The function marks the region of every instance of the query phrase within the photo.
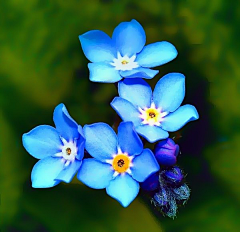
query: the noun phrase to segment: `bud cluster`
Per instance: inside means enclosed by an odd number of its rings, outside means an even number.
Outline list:
[[[177,161],[177,156],[179,152],[179,146],[171,139],[169,138],[158,143],[155,148],[154,154],[158,162],[161,167],[160,171],[148,177],[146,181],[142,183],[141,187],[145,190],[149,192],[151,196],[151,201],[157,209],[161,211],[163,215],[173,218],[175,217],[177,212],[178,206],[183,205],[186,203],[190,196],[190,190],[184,180],[185,178],[183,171],[179,167],[175,165]]]

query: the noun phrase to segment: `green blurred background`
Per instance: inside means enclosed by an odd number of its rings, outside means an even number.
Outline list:
[[[72,0],[68,1],[62,0],[0,0],[0,159],[1,227],[4,232],[145,232],[209,232],[240,232],[240,119],[240,2],[221,0],[178,0]],[[122,21],[129,21],[134,18],[142,24],[147,34],[147,43],[166,40],[174,44],[179,52],[178,58],[159,68],[160,72],[150,83],[153,87],[160,77],[169,72],[183,72],[186,76],[186,96],[184,102],[195,105],[199,112],[200,119],[185,126],[180,132],[179,144],[182,152],[178,159],[179,164],[187,174],[187,182],[192,190],[189,202],[179,209],[177,218],[173,220],[159,215],[142,197],[138,197],[127,209],[123,208],[102,190],[92,190],[82,185],[75,178],[70,185],[61,184],[51,189],[32,189],[30,179],[31,170],[36,161],[23,148],[21,142],[22,134],[41,124],[53,125],[52,116],[54,107],[61,102],[65,103],[72,117],[82,125],[100,121],[112,124],[116,112],[108,105],[117,92],[113,84],[105,84],[91,83],[88,78],[87,60],[84,56],[78,40],[78,35],[93,29],[103,30],[110,35],[115,27]]]

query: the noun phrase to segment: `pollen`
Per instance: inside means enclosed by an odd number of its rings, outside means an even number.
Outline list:
[[[66,149],[66,154],[69,155],[71,154],[71,149],[69,148]]]
[[[151,118],[155,118],[156,116],[157,115],[153,112],[150,112],[149,115]]]
[[[123,154],[119,154],[114,157],[112,165],[114,170],[118,172],[118,173],[122,173],[127,171],[129,169],[131,162],[130,158],[127,155]]]
[[[128,61],[124,60],[120,63],[122,63],[124,65],[128,64]]]

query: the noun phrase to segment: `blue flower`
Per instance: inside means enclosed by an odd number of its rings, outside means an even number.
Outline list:
[[[62,181],[69,183],[82,164],[82,160],[84,153],[84,149],[85,139],[82,132],[82,128],[71,118],[64,104],[59,104],[54,111],[53,118],[56,128],[46,125],[41,125],[36,127],[29,132],[22,135],[23,146],[34,158],[40,159],[34,166],[31,175],[32,187],[37,188],[47,188],[52,187],[58,184]]]
[[[90,125],[85,125],[83,129],[86,139],[86,143],[85,147],[88,152],[93,158],[84,159],[78,174],[78,179],[88,186],[95,189],[106,189],[107,194],[120,202],[126,208],[135,198],[138,194],[139,190],[139,182],[142,182],[151,174],[159,170],[159,166],[153,154],[150,149],[143,149],[143,145],[141,140],[134,129],[132,122],[121,122],[118,128],[118,134],[117,136],[111,127],[104,123],[97,123]]]
[[[84,53],[88,60],[92,62],[87,65],[90,71],[90,80],[94,82],[102,82],[111,83],[120,81],[123,78],[135,78],[140,76],[147,79],[153,78],[159,71],[150,69],[150,68],[162,65],[174,59],[177,55],[176,48],[170,43],[165,41],[161,42],[158,42],[144,46],[146,41],[146,36],[143,27],[135,20],[131,20],[133,21],[120,23],[115,29],[111,38],[105,33],[99,30],[93,30],[79,36],[80,42]]]
[[[118,87],[119,97],[115,97],[111,103],[111,105],[122,119],[124,121],[132,121],[135,127],[137,132],[150,142],[155,142],[161,139],[165,139],[169,136],[168,131],[173,132],[178,130],[184,126],[188,122],[199,118],[197,111],[194,106],[188,105],[180,106],[185,96],[185,78],[183,74],[177,73],[169,73],[161,78],[157,83],[153,92],[153,94],[150,86],[142,79],[125,79],[118,83]]]

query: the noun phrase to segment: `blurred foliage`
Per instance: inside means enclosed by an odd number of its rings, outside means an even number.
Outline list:
[[[0,5],[0,157],[1,225],[5,232],[44,232],[79,231],[114,232],[155,231],[180,232],[225,231],[232,232],[239,231],[240,201],[240,147],[239,143],[240,133],[240,39],[240,2],[219,0],[206,1],[180,0],[90,0],[86,1],[42,0],[1,0]],[[187,179],[192,191],[192,196],[188,204],[179,210],[178,216],[174,221],[164,218],[154,211],[150,205],[138,198],[126,210],[102,191],[89,189],[76,181],[68,185],[62,184],[51,189],[31,189],[30,172],[36,160],[29,156],[21,145],[21,135],[39,124],[52,124],[52,112],[55,106],[61,102],[65,103],[71,115],[82,125],[100,121],[112,124],[116,115],[108,104],[117,93],[114,85],[93,83],[89,82],[88,77],[87,61],[83,54],[78,39],[78,35],[93,29],[103,30],[110,35],[115,27],[122,21],[127,21],[136,18],[143,26],[147,35],[147,43],[166,40],[174,44],[179,52],[177,59],[159,68],[160,74],[149,82],[153,87],[161,76],[169,72],[183,72],[186,76],[186,96],[184,102],[195,105],[200,115],[200,120],[189,124],[180,131],[179,144],[182,152],[179,158],[179,164],[188,174]]]

